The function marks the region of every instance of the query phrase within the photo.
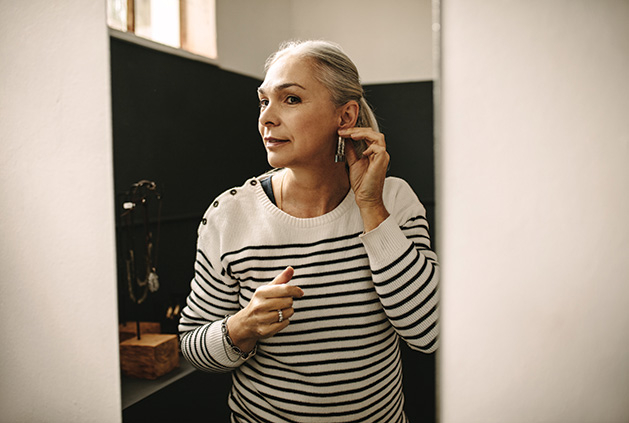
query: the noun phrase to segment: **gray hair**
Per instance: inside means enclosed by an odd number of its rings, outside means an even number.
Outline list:
[[[377,120],[371,108],[365,99],[358,71],[355,65],[338,44],[332,42],[320,40],[310,40],[306,41],[290,41],[282,43],[279,49],[268,58],[265,64],[265,73],[280,58],[289,53],[293,53],[312,60],[312,64],[315,70],[315,78],[327,88],[331,95],[332,100],[335,106],[339,107],[354,99],[359,105],[359,114],[356,125],[358,127],[369,127],[379,132]],[[356,151],[360,154],[367,148],[364,141],[355,142]]]

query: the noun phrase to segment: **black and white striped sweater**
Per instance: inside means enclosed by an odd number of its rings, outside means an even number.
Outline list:
[[[363,235],[362,221],[351,190],[338,207],[325,215],[306,219],[292,217],[275,207],[262,189],[259,178],[251,178],[243,186],[223,193],[207,211],[199,228],[195,275],[179,327],[183,355],[197,368],[212,372],[232,372],[233,386],[228,400],[234,422],[405,422],[399,337],[415,350],[432,352],[437,348],[438,320],[438,268],[435,255],[431,250],[425,210],[408,184],[401,179],[390,177],[385,180],[384,195],[385,205],[391,216],[373,231]],[[257,354],[245,362],[224,345],[220,325],[225,315],[235,314],[249,302],[256,288],[269,282],[290,264],[296,270],[290,283],[302,287],[305,296],[294,301],[295,312],[288,327],[271,338],[259,342]]]

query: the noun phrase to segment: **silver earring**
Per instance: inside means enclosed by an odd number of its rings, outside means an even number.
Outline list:
[[[337,145],[337,150],[335,156],[335,161],[336,163],[345,161],[345,139],[339,136],[338,138]]]

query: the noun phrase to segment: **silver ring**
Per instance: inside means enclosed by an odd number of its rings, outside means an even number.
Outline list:
[[[280,323],[284,320],[283,315],[283,313],[281,309],[276,311],[278,311],[278,323]]]

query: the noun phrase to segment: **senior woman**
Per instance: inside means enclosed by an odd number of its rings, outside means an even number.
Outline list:
[[[232,390],[228,399],[232,422],[405,422],[399,338],[413,349],[428,353],[436,350],[438,330],[438,266],[430,241],[424,208],[406,181],[386,176],[389,160],[384,138],[365,99],[356,67],[337,45],[325,41],[287,42],[266,61],[266,76],[258,91],[260,102],[259,129],[272,170],[220,195],[207,210],[199,227],[195,275],[179,327],[183,355],[196,367],[209,372],[232,372]]]

